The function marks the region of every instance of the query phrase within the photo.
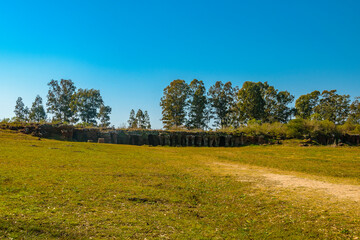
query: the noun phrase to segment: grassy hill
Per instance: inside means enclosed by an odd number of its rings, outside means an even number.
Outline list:
[[[223,173],[214,167],[214,163],[230,163],[253,166],[253,171],[260,168],[273,172],[289,173],[332,182],[360,184],[360,147],[314,147],[302,148],[294,144],[279,146],[251,146],[236,148],[157,147],[68,142],[34,138],[30,136],[2,130],[0,134],[0,239],[11,239],[112,239],[276,239],[358,239],[360,231],[360,209],[355,202],[336,199],[317,192],[281,188],[266,182],[260,176],[247,181],[241,181],[234,175]]]

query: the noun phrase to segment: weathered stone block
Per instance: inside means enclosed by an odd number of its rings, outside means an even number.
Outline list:
[[[208,137],[204,137],[203,140],[204,146],[207,146],[205,147],[209,146],[209,138]]]

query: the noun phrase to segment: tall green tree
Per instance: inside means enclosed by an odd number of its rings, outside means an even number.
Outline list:
[[[295,108],[290,108],[288,105],[294,101],[294,96],[292,95],[287,91],[279,91],[277,95],[277,100],[276,104],[274,108],[274,116],[275,116],[271,122],[279,122],[284,123],[288,122],[295,113]]]
[[[263,86],[261,82],[256,83],[254,82],[246,81],[238,92],[237,95],[237,108],[239,112],[238,116],[241,122],[245,123],[252,119],[259,120],[263,120],[265,116],[265,107],[266,103],[263,96]]]
[[[40,122],[46,120],[46,113],[42,102],[42,98],[38,95],[37,95],[34,102],[33,103],[29,113],[29,120],[33,122]]]
[[[162,121],[166,129],[171,129],[169,128],[183,126],[185,122],[186,114],[186,108],[188,104],[187,100],[189,92],[189,87],[184,80],[178,80],[171,81],[170,85],[165,88],[163,92],[163,96],[161,99],[160,105],[162,108]]]
[[[203,81],[200,81],[196,79],[195,79],[190,83],[189,88],[189,111],[187,125],[190,128],[202,129],[207,128],[207,124],[209,120],[209,116],[208,101],[206,94],[206,90]]]
[[[354,123],[356,124],[360,124],[360,97],[356,97],[355,99],[350,106],[350,111],[349,120]]]
[[[99,111],[98,116],[100,122],[100,126],[103,127],[109,127],[110,123],[110,115],[112,110],[110,106],[106,106],[102,104],[100,107]]]
[[[80,89],[73,95],[72,100],[70,107],[71,106],[72,111],[76,112],[79,116],[82,122],[90,124],[96,125],[97,121],[97,119],[100,109],[101,106],[103,106],[103,100],[100,94],[100,90],[90,89]]]
[[[128,122],[129,126],[129,128],[137,128],[138,126],[137,120],[135,116],[135,112],[134,109],[131,109],[129,118]]]
[[[296,117],[299,118],[305,119],[309,119],[314,113],[315,108],[319,103],[320,92],[318,91],[314,91],[308,94],[302,95],[297,99],[295,103],[296,113]]]
[[[296,111],[288,106],[294,100],[294,96],[287,91],[281,91],[277,90],[274,86],[270,86],[267,82],[261,83],[260,81],[259,85],[262,89],[262,95],[265,102],[264,111],[264,115],[262,121],[265,122],[279,122],[284,123],[290,120],[291,116]]]
[[[145,129],[146,128],[144,118],[145,117],[143,111],[140,109],[138,109],[138,110],[135,117],[136,117],[137,127],[141,129]]]
[[[151,129],[150,118],[147,111],[144,111],[144,112],[140,109],[139,108],[135,115],[135,111],[132,109],[130,113],[130,116],[128,121],[129,127],[130,128],[149,129]]]
[[[27,120],[28,110],[25,106],[21,97],[18,97],[17,101],[16,102],[14,113],[15,113],[15,120],[18,121],[22,122]]]
[[[265,104],[264,107],[264,113],[262,118],[262,122],[275,122],[277,121],[276,110],[278,99],[278,90],[273,86],[271,86],[266,82],[263,83],[261,82],[256,83],[258,84],[261,90],[261,95],[264,100]]]
[[[28,122],[29,121],[29,117],[30,109],[26,106],[24,110],[25,122]]]
[[[237,88],[233,88],[231,81],[224,84],[220,81],[217,81],[214,85],[209,88],[208,94],[209,98],[208,100],[210,104],[211,108],[211,113],[214,120],[215,126],[222,128],[229,127],[232,121],[232,112],[235,105],[236,94]]]
[[[324,90],[321,95],[321,98],[319,103],[320,104],[315,107],[315,113],[319,115],[320,116],[322,120],[328,120],[335,123],[336,124],[341,124],[345,123],[349,115],[350,109],[350,96],[348,95],[343,95],[337,94],[337,90]]]
[[[56,80],[52,80],[48,83],[49,89],[47,97],[47,112],[53,114],[53,120],[67,122],[76,122],[75,117],[74,119],[75,113],[73,109],[72,110],[71,104],[73,100],[73,96],[75,93],[76,88],[73,82],[70,80],[61,79],[60,82]]]
[[[151,129],[150,117],[147,111],[145,111],[144,114],[144,125],[146,129]]]
[[[294,113],[294,109],[289,107],[289,104],[294,101],[294,96],[287,91],[278,91],[275,87],[270,85],[266,82],[252,82],[248,81],[243,84],[242,88],[238,91],[237,98],[237,106],[236,110],[240,113],[237,114],[239,118],[241,123],[246,123],[250,120],[256,120],[264,122],[280,122],[285,123],[292,117],[290,116]]]

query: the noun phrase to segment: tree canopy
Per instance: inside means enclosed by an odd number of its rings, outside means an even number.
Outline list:
[[[27,121],[28,117],[28,115],[29,111],[27,107],[26,108],[23,102],[23,99],[20,97],[19,96],[16,102],[14,113],[15,113],[15,120],[18,121]]]
[[[210,107],[211,105],[211,113],[214,120],[215,126],[222,128],[230,126],[232,118],[231,114],[235,103],[236,89],[233,88],[231,82],[226,82],[224,85],[221,81],[217,81],[214,85],[210,87],[208,92]]]
[[[61,79],[60,81],[52,80],[48,83],[49,88],[47,98],[47,112],[51,114],[52,120],[54,122],[70,123],[75,124],[81,119],[81,124],[95,126],[100,122],[100,126],[107,127],[110,125],[110,118],[111,108],[105,105],[99,90],[91,89],[79,89],[76,91],[75,83],[70,80]],[[46,113],[42,102],[42,98],[37,94],[35,101],[34,101],[30,110],[24,105],[21,96],[17,99],[14,112],[15,114],[15,120],[20,121],[25,121],[38,122],[46,120]]]
[[[190,83],[189,88],[189,109],[188,120],[186,125],[190,128],[201,129],[207,128],[209,117],[208,100],[206,94],[206,90],[203,81],[200,81],[196,79],[195,79]]]
[[[314,91],[300,96],[296,99],[295,108],[291,105],[295,98],[291,93],[285,90],[280,91],[266,82],[256,82],[248,81],[244,82],[241,88],[233,86],[231,82],[223,83],[219,80],[207,90],[202,80],[194,79],[188,84],[183,80],[178,79],[172,81],[163,91],[163,95],[160,100],[160,105],[162,109],[162,120],[165,129],[179,128],[196,129],[208,129],[211,124],[217,128],[238,128],[245,125],[268,123],[287,123],[295,117],[297,119],[326,121],[336,125],[341,125],[345,123],[354,124],[360,124],[360,97],[356,97],[353,102],[347,94],[340,94],[335,90]],[[73,81],[62,79],[60,80],[51,80],[48,84],[49,88],[46,102],[47,110],[53,122],[69,123],[74,124],[79,123],[83,125],[109,127],[110,121],[111,107],[105,105],[99,89],[77,89]],[[40,122],[47,119],[41,96],[37,95],[30,109],[26,107],[21,96],[17,99],[14,111],[15,115],[14,120],[22,122]],[[136,113],[132,108],[128,122],[130,128],[151,129],[149,112],[138,109]]]
[[[135,112],[133,108],[130,113],[130,116],[128,121],[129,127],[129,128],[140,129],[151,129],[150,119],[149,115],[147,111],[144,111],[144,112],[140,109],[139,108],[135,115]]]
[[[74,114],[73,116],[79,116],[82,122],[90,124],[96,124],[96,122],[99,112],[100,108],[103,104],[103,101],[99,90],[91,89],[79,89],[77,92],[72,95],[72,100],[70,104],[71,108],[71,109]]]
[[[110,106],[105,106],[103,103],[100,107],[99,112],[97,116],[99,119],[101,124],[99,125],[102,127],[108,127],[110,124],[110,115],[112,110]]]
[[[271,123],[286,123],[294,117],[301,119],[307,119],[326,120],[336,124],[344,124],[347,120],[358,124],[360,116],[359,98],[357,98],[351,103],[349,95],[341,95],[335,90],[314,91],[308,94],[302,95],[295,101],[295,107],[291,106],[295,98],[291,93],[285,90],[280,91],[266,82],[254,82],[248,81],[244,82],[241,88],[233,87],[231,82],[224,83],[217,81],[207,92],[203,82],[196,79],[188,84],[183,80],[174,80],[169,86],[164,89],[164,95],[161,100],[164,127],[168,129],[177,126],[183,126],[186,122],[186,127],[190,129],[194,128],[205,129],[211,121],[216,128],[237,128],[250,122]]]
[[[184,80],[178,80],[171,81],[170,85],[165,88],[163,92],[164,94],[160,101],[160,105],[162,108],[162,121],[165,127],[166,128],[179,127],[185,125],[186,113],[186,108],[188,105],[189,87]]]
[[[350,106],[350,114],[349,118],[350,122],[357,124],[360,124],[360,97],[356,97],[355,99]]]
[[[46,120],[46,113],[44,107],[42,103],[42,98],[38,95],[37,95],[34,102],[33,103],[29,113],[29,120],[33,122],[40,122]]]
[[[296,110],[296,114],[295,115],[299,118],[305,119],[309,119],[315,112],[315,108],[319,103],[320,92],[318,91],[314,91],[308,94],[302,95],[296,100],[295,106]]]
[[[53,114],[53,120],[65,122],[78,122],[75,118],[75,112],[71,105],[76,88],[73,81],[69,80],[61,79],[60,82],[56,80],[52,80],[48,83],[49,89],[47,98],[47,112]]]

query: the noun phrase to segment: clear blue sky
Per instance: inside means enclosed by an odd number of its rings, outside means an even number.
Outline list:
[[[118,0],[88,1],[21,1],[0,1],[0,118],[13,116],[13,109],[18,96],[23,97],[25,104],[30,105],[38,93],[45,101],[48,88],[47,83],[52,79],[72,79],[78,87],[100,89],[106,104],[112,107],[112,124],[117,126],[127,121],[130,110],[139,108],[149,111],[153,127],[162,128],[159,101],[163,90],[172,80],[180,78],[189,82],[195,78],[205,81],[207,88],[218,80],[231,81],[240,87],[244,81],[267,81],[279,89],[289,91],[296,96],[315,90],[336,89],[341,93],[347,93],[354,97],[360,95],[360,1],[338,0],[313,0],[291,1],[286,0],[212,1],[169,1],[122,1]]]

